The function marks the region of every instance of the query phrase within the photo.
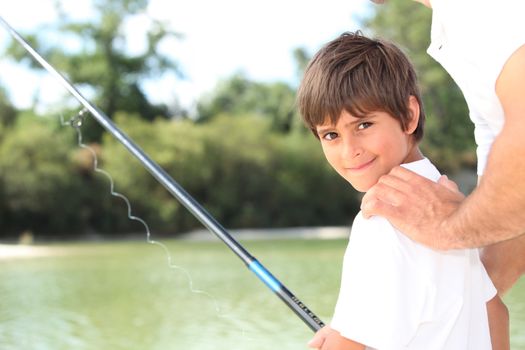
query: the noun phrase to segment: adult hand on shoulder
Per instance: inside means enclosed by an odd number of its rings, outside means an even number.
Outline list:
[[[361,206],[364,217],[368,218],[374,215],[379,215],[387,218],[395,227],[415,241],[435,249],[448,249],[454,244],[454,237],[445,236],[441,228],[449,217],[455,212],[465,197],[459,190],[456,184],[445,176],[441,177],[437,183],[423,177],[405,168],[398,166],[388,174],[381,177],[377,184],[372,187],[364,196]]]

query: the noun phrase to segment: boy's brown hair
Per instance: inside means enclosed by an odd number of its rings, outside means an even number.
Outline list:
[[[399,121],[403,130],[407,129],[408,124],[412,117],[408,105],[409,97],[414,96],[418,101],[420,108],[419,124],[413,134],[416,142],[422,139],[425,116],[415,71],[411,63],[404,53],[393,44],[382,40],[365,37],[359,31],[355,33],[347,32],[325,45],[312,59],[307,67],[299,89],[297,99],[299,110],[304,122],[318,138],[316,130],[317,126],[325,123],[327,116],[335,125],[343,109],[355,117],[361,118],[374,111],[383,111],[388,113]]]

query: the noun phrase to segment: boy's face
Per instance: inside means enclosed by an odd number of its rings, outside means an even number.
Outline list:
[[[364,118],[358,118],[351,115],[343,110],[336,125],[332,124],[328,117],[324,124],[316,126],[321,143],[323,151],[330,165],[358,191],[365,192],[375,184],[381,176],[386,174],[394,167],[401,164],[421,159],[423,158],[411,134],[417,125],[417,118],[411,122],[406,131],[403,131],[400,122],[387,113],[381,111],[375,112]]]

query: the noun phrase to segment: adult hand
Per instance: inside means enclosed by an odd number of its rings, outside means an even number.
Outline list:
[[[386,217],[395,227],[415,241],[435,249],[443,250],[453,248],[456,238],[445,229],[447,220],[457,209],[465,197],[458,189],[457,185],[444,176],[436,183],[405,168],[398,166],[382,177],[364,196],[361,206],[363,214],[366,218],[375,215]]]

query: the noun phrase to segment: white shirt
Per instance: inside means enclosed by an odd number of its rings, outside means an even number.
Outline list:
[[[359,213],[354,222],[348,246],[344,257],[341,288],[331,326],[345,337],[363,344],[370,348],[382,350],[406,349],[445,350],[491,350],[486,304],[497,292],[480,261],[478,249],[458,250],[443,252],[435,251],[413,241],[397,230],[384,218],[376,216],[367,220]],[[434,181],[441,175],[427,158],[403,166]]]
[[[478,174],[482,175],[485,168],[490,148],[495,138],[501,131],[504,121],[504,115],[502,107],[495,90],[496,81],[504,65],[511,55],[525,43],[525,0],[431,0],[432,12],[431,44],[427,52],[446,69],[462,91],[468,106],[471,120],[475,123],[475,139],[477,144]]]

